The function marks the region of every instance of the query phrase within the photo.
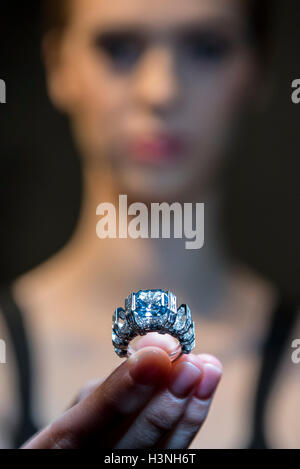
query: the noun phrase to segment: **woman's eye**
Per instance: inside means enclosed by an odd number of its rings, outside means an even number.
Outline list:
[[[184,50],[187,55],[191,59],[196,62],[200,62],[215,63],[221,61],[227,57],[230,53],[232,49],[231,43],[227,39],[214,36],[204,35],[189,38],[184,45]]]
[[[124,35],[107,35],[97,39],[97,47],[101,49],[109,58],[112,62],[115,67],[122,69],[127,69],[135,65],[139,59],[142,53],[144,48],[142,42],[137,38],[132,37]]]

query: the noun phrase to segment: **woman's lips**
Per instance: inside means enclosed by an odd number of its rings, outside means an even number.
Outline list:
[[[138,138],[132,141],[131,147],[133,158],[139,161],[153,163],[161,163],[177,161],[183,158],[185,146],[183,139],[177,136],[165,135],[161,135],[145,138]]]

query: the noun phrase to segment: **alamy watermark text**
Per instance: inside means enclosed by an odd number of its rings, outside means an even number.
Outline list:
[[[112,238],[150,238],[155,239],[160,238],[172,238],[170,237],[189,240],[185,242],[185,249],[201,249],[204,245],[204,203],[186,203],[182,204],[177,202],[170,204],[166,202],[158,203],[151,203],[150,213],[148,207],[143,203],[137,202],[132,204],[128,207],[127,195],[119,195],[119,205],[118,209],[111,203],[102,203],[98,205],[96,212],[101,217],[96,226],[96,232],[99,239]]]

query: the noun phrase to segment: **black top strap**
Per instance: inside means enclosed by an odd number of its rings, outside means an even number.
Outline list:
[[[287,342],[291,336],[298,317],[298,305],[287,297],[281,296],[272,314],[269,329],[263,349],[262,354],[262,362],[260,371],[255,399],[251,443],[249,449],[265,449],[269,446],[266,438],[265,425],[264,419],[267,402],[278,374],[279,369]]]
[[[38,430],[34,422],[32,416],[32,370],[29,344],[27,334],[21,312],[12,295],[10,285],[4,285],[0,290],[0,308],[5,320],[15,355],[17,367],[17,372],[18,388],[21,404],[20,420],[13,436],[13,443],[14,447],[18,448]]]

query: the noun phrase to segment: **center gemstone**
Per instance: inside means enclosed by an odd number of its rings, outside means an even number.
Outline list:
[[[139,316],[146,317],[160,317],[165,314],[168,310],[168,294],[162,290],[141,290],[136,293],[136,309],[138,312]]]

